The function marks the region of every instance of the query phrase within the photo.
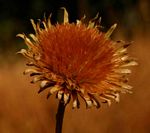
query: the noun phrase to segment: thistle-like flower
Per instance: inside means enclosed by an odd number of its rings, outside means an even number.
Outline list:
[[[109,38],[116,26],[115,24],[105,33],[102,32],[100,28],[99,18],[97,16],[86,24],[83,22],[84,18],[83,18],[75,23],[69,23],[67,11],[64,8],[64,20],[63,24],[59,24],[53,25],[51,23],[50,18],[40,21],[36,25],[32,19],[31,22],[35,31],[35,34],[29,34],[28,38],[25,34],[18,34],[19,37],[23,38],[25,42],[29,49],[23,49],[19,52],[30,61],[26,65],[30,67],[24,71],[24,74],[30,73],[33,78],[32,83],[40,82],[40,88],[39,93],[46,89],[49,89],[47,99],[51,94],[55,93],[58,99],[62,101],[66,104],[71,100],[73,108],[79,108],[80,104],[78,97],[80,96],[85,102],[87,107],[95,106],[98,108],[101,106],[99,101],[108,103],[110,105],[112,100],[119,101],[119,93],[123,93],[130,92],[132,87],[127,84],[128,79],[127,76],[132,71],[127,67],[137,65],[137,63],[129,56],[127,52],[127,48],[129,44],[122,41],[115,42]]]

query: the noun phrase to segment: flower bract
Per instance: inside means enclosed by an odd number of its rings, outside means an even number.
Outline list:
[[[39,93],[47,89],[48,89],[47,99],[51,94],[56,94],[57,98],[66,104],[70,102],[72,103],[73,108],[80,108],[79,95],[85,102],[87,107],[95,106],[98,108],[100,107],[100,103],[105,102],[110,105],[112,100],[119,102],[119,94],[122,93],[131,92],[131,87],[128,83],[128,76],[131,72],[130,67],[138,64],[128,55],[127,48],[129,44],[122,41],[113,41],[110,36],[116,27],[116,23],[105,33],[101,31],[100,27],[100,22],[98,16],[86,23],[83,22],[84,18],[83,18],[75,23],[69,23],[68,14],[64,8],[64,22],[61,24],[52,25],[50,19],[51,18],[41,20],[36,24],[32,19],[31,22],[35,31],[35,34],[30,34],[27,36],[24,34],[18,34],[19,37],[23,38],[28,48],[26,49],[22,49],[18,52],[27,58],[28,62],[27,63],[28,69],[24,70],[24,75],[29,73],[31,77],[33,77],[32,83],[40,82],[40,88]]]

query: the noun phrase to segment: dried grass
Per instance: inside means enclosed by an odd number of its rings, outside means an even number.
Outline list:
[[[150,94],[150,88],[149,90],[150,83],[149,79],[150,71],[150,60],[149,62],[150,54],[149,50],[150,48],[150,40],[145,38],[141,38],[137,37],[134,43],[130,49],[132,55],[138,58],[139,66],[133,69],[133,73],[130,79],[131,80],[130,84],[134,86],[133,90],[134,94],[121,95],[121,100],[119,104],[113,103],[111,107],[107,107],[107,105],[103,105],[99,110],[95,109],[84,109],[84,103],[78,111],[78,109],[72,110],[70,105],[67,107],[64,122],[63,133],[83,133],[81,132],[89,133],[149,133],[150,131],[149,122],[150,124],[150,104],[149,100]],[[23,76],[22,71],[24,70],[24,66],[23,62],[13,65],[10,64],[8,65],[5,64],[5,67],[0,68],[0,133],[53,133],[55,125],[55,117],[56,107],[58,102],[53,95],[48,101],[45,97],[45,93],[37,94],[38,89],[38,85],[33,85],[29,83],[30,81],[28,76]]]

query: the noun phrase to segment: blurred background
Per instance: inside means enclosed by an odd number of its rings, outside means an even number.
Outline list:
[[[0,0],[0,133],[54,133],[55,125],[55,115],[58,102],[53,95],[48,101],[46,98],[46,93],[37,94],[38,89],[38,85],[33,85],[29,83],[31,79],[27,76],[23,76],[22,73],[25,67],[25,60],[21,55],[16,55],[16,52],[25,47],[23,40],[16,38],[16,34],[21,33],[29,33],[34,32],[29,19],[42,19],[45,13],[47,17],[52,12],[52,23],[56,23],[58,19],[61,20],[61,14],[60,7],[65,7],[69,13],[70,22],[74,22],[82,17],[86,14],[88,20],[91,18],[95,17],[98,12],[102,18],[102,24],[104,32],[112,25],[115,23],[119,24],[112,37],[115,40],[133,41],[134,42],[129,49],[130,54],[138,59],[139,65],[133,69],[133,72],[130,78],[130,84],[135,87],[133,89],[133,94],[121,95],[121,100],[119,104],[114,103],[109,107],[106,105],[102,104],[102,107],[98,110],[94,108],[90,109],[86,109],[84,104],[82,103],[81,108],[72,110],[71,106],[67,106],[64,122],[63,133],[121,133],[150,133],[150,104],[149,100],[150,96],[150,83],[149,79],[150,73],[150,0],[23,0]]]

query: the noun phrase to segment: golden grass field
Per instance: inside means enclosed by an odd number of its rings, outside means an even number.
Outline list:
[[[102,107],[98,110],[94,108],[90,109],[86,109],[84,104],[82,103],[80,109],[76,109],[72,110],[70,104],[66,109],[63,128],[63,133],[127,133],[150,133],[150,101],[149,103],[150,95],[150,39],[143,37],[136,37],[134,40],[134,44],[130,46],[129,50],[132,56],[138,58],[139,65],[133,68],[133,72],[130,78],[130,83],[133,87],[133,94],[122,94],[121,97],[120,103],[114,103],[110,106],[102,104]],[[39,94],[37,93],[38,89],[38,85],[30,84],[30,80],[29,76],[24,76],[22,73],[25,67],[25,63],[22,61],[17,61],[12,64],[8,61],[3,62],[5,63],[1,63],[0,72],[0,133],[54,133],[55,125],[55,115],[57,108],[58,100],[53,96],[46,100],[46,92]],[[17,56],[14,52],[14,56]],[[24,58],[22,56],[21,60]]]

